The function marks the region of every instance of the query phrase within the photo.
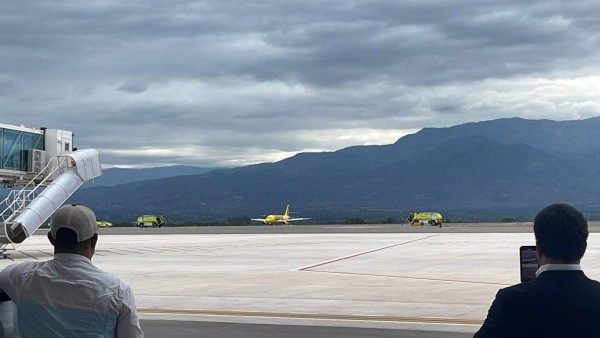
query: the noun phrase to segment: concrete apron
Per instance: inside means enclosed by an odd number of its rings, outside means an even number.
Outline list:
[[[309,325],[326,325],[473,332],[480,326],[498,289],[519,282],[518,248],[522,245],[534,245],[532,233],[469,233],[463,234],[395,233],[389,234],[248,234],[126,235],[101,236],[93,261],[96,266],[121,277],[131,285],[135,293],[140,316],[145,319],[198,320]],[[52,258],[52,248],[44,236],[32,236],[5,260],[0,260],[0,268],[22,261],[46,260]],[[582,264],[587,275],[600,280],[600,234],[590,234],[588,250]]]

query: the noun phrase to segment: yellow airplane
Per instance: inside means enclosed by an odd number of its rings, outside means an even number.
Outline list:
[[[283,225],[287,225],[290,223],[289,222],[305,220],[309,220],[311,218],[290,218],[289,215],[289,211],[290,207],[288,204],[285,211],[286,212],[282,215],[269,215],[264,219],[250,219],[254,221],[259,221],[263,223],[261,224],[268,225],[276,225],[280,224]]]

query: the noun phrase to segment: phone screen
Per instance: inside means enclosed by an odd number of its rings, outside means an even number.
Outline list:
[[[520,270],[521,282],[529,281],[536,278],[535,273],[539,267],[538,263],[538,259],[536,250],[536,246],[520,246]]]

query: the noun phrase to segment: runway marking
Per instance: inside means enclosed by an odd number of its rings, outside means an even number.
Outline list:
[[[430,281],[453,282],[458,283],[479,284],[484,285],[505,286],[509,286],[514,284],[498,283],[485,282],[471,281],[460,280],[448,279],[430,278],[424,277],[402,276],[391,275],[375,274],[368,274],[348,272],[325,271],[317,270],[310,270],[309,272],[325,273],[332,274],[353,275],[357,276],[378,277],[405,279],[419,280]]]
[[[252,311],[237,311],[215,310],[185,309],[142,308],[138,308],[138,313],[151,314],[190,315],[225,316],[252,317],[287,318],[306,319],[339,320],[366,321],[402,322],[411,323],[453,324],[466,325],[480,325],[484,322],[480,320],[436,317],[421,317],[399,316],[358,315],[346,314],[303,313],[272,312]]]
[[[170,249],[167,247],[162,247],[158,250],[160,250],[160,253],[167,251],[170,252],[181,252],[177,250]]]
[[[195,244],[187,246],[182,245],[159,247],[151,247],[147,246],[120,248],[122,247],[108,247],[96,250],[95,255],[102,257],[117,255],[140,255],[165,254],[192,253],[201,252],[207,254],[213,254],[213,251],[241,248],[255,248],[272,247],[272,244],[253,244],[231,245],[212,246],[200,245]],[[22,254],[17,257],[6,257],[12,261],[19,260],[29,260],[34,259],[36,260],[45,259],[45,257],[38,256],[37,253],[53,257],[53,254],[47,251],[41,250],[16,250],[11,252]]]
[[[128,249],[118,248],[120,249],[114,249],[113,252],[117,252],[114,250],[125,251],[127,253],[132,253],[142,255],[145,253],[136,250]]]
[[[38,250],[39,252],[47,255],[53,257],[54,255],[53,253],[45,252],[47,251]]]
[[[102,252],[107,252],[113,254],[122,255],[126,255],[125,253],[115,252],[114,250],[110,249],[104,249],[100,250],[96,250]]]
[[[370,253],[383,250],[390,248],[422,240],[437,236],[440,234],[435,234],[411,240],[382,247],[366,251],[361,252],[338,258],[333,259],[318,263],[298,268],[291,270],[294,271],[305,271],[316,267],[321,266],[340,261],[347,259],[352,258]]]
[[[162,252],[158,249],[154,248],[143,247],[145,248],[137,248],[137,250],[142,251],[154,253],[160,253]]]
[[[21,251],[19,252],[27,256],[36,260],[38,260],[40,259],[36,257],[26,253],[25,251]]]

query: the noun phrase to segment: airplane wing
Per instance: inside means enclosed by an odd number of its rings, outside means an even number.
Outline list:
[[[305,220],[309,220],[312,218],[291,218],[287,220],[290,221],[298,221]]]
[[[264,222],[267,220],[265,219],[251,219],[253,221],[257,221]]]

